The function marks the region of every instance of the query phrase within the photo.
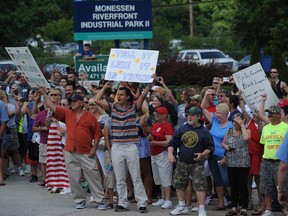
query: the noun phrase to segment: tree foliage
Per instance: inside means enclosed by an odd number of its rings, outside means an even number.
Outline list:
[[[259,45],[263,48],[270,47],[276,43],[279,48],[281,53],[287,51],[288,45],[288,39],[286,36],[288,28],[287,24],[288,20],[287,12],[288,10],[288,5],[286,0],[256,0],[252,1],[248,0],[235,0],[235,5],[236,7],[233,19],[232,26],[235,33],[238,33],[238,37],[239,41],[243,47],[249,48],[253,46],[254,41],[258,41]]]

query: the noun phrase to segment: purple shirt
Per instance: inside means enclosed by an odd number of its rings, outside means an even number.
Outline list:
[[[37,114],[35,119],[33,127],[45,127],[46,123],[47,113],[48,111],[44,109],[45,110],[43,110]],[[41,131],[40,134],[40,143],[43,144],[47,144],[48,137],[48,133],[49,131],[47,130],[45,131]]]

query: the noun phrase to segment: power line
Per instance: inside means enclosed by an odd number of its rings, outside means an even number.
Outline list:
[[[175,7],[179,6],[190,5],[190,4],[195,5],[205,3],[221,2],[225,2],[228,0],[210,0],[202,1],[200,0],[200,1],[189,3],[190,2],[178,4],[161,5],[152,6],[152,8],[156,8],[167,7]]]

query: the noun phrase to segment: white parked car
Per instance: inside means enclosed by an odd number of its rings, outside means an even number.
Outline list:
[[[221,51],[217,49],[191,49],[189,50],[184,50],[180,51],[177,57],[177,60],[182,61],[193,61],[197,62],[201,64],[206,64],[213,63],[225,66],[226,68],[232,72],[237,72],[238,70],[238,61],[235,60],[226,55]]]

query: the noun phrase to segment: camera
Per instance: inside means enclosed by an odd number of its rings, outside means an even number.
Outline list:
[[[156,77],[156,81],[158,82],[161,81],[161,77]]]
[[[229,82],[230,81],[229,77],[223,77],[223,82]]]

